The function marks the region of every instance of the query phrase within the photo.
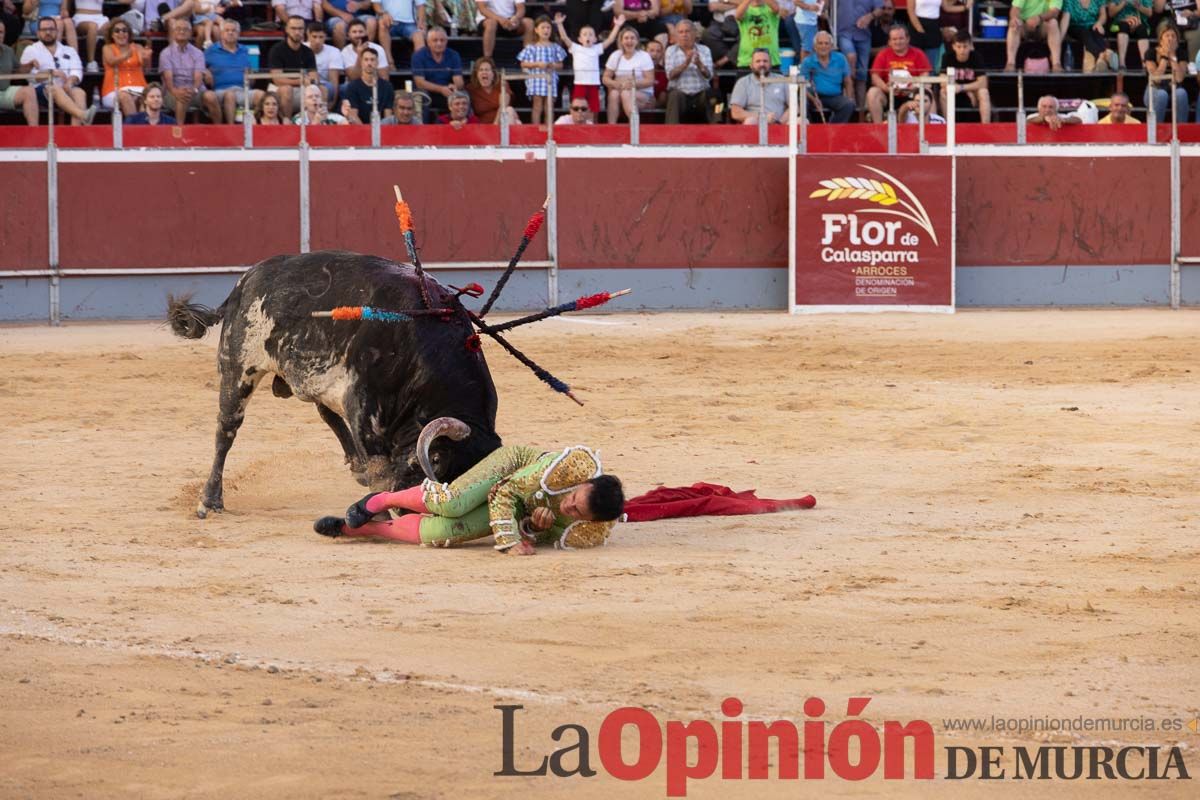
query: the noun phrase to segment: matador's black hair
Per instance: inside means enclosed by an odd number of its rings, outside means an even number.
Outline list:
[[[588,508],[595,521],[610,521],[618,519],[623,512],[625,500],[621,481],[613,475],[601,475],[588,481],[592,488],[588,498]]]

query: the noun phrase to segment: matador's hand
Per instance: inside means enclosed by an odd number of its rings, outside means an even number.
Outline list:
[[[530,528],[537,530],[546,530],[553,526],[555,519],[555,515],[549,508],[539,507],[533,510],[530,519]]]
[[[520,556],[529,556],[535,554],[536,550],[532,542],[523,538],[520,542],[506,550],[507,553]]]

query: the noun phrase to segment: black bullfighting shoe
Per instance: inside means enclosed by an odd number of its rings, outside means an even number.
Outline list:
[[[333,538],[341,537],[343,535],[342,530],[344,519],[332,516],[325,516],[314,522],[313,528],[318,534]]]
[[[345,521],[349,528],[358,528],[370,521],[374,515],[367,510],[367,504],[369,500],[379,494],[377,491],[366,495],[347,509]]]

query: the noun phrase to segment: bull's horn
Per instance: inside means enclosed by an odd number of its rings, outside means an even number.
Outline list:
[[[470,436],[471,428],[467,424],[453,417],[440,417],[430,422],[424,426],[419,436],[417,444],[417,457],[420,465],[427,478],[433,481],[438,480],[429,456],[429,448],[434,439],[444,436],[456,441],[460,441]]]

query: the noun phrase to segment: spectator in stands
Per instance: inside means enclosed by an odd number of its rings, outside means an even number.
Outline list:
[[[25,19],[31,21],[30,30],[26,31],[27,35],[33,35],[40,41],[40,34],[37,30],[39,20],[47,16],[54,20],[56,27],[56,41],[66,44],[78,53],[78,40],[75,26],[68,12],[67,0],[24,0],[22,13]]]
[[[1118,92],[1111,96],[1109,104],[1109,114],[1098,120],[1098,124],[1132,124],[1137,125],[1142,123],[1131,115],[1131,101],[1127,94]]]
[[[531,122],[540,124],[548,116],[552,117],[552,112],[558,93],[558,70],[562,69],[567,53],[558,43],[553,41],[553,27],[548,16],[539,16],[534,23],[534,41],[519,52],[517,59],[523,71],[542,74],[538,77],[526,79],[526,94],[532,104]]]
[[[392,53],[392,37],[408,39],[412,43],[413,53],[425,47],[425,33],[428,28],[425,3],[421,0],[375,0],[372,5],[378,19],[378,34],[379,42],[386,52]]]
[[[369,124],[372,117],[372,108],[377,109],[381,119],[391,116],[394,99],[394,90],[390,82],[382,77],[378,70],[378,57],[372,50],[365,50],[361,57],[361,77],[346,84],[343,93],[342,113],[354,124]]]
[[[657,39],[663,46],[664,50],[668,42],[668,36],[666,27],[660,19],[660,0],[615,0],[613,7],[614,13],[623,14],[629,24],[638,31],[640,38],[647,40]]]
[[[896,23],[894,0],[883,0],[879,10],[879,15],[871,20],[867,29],[870,35],[870,56],[866,63],[869,65],[879,51],[888,46],[888,36],[890,28]]]
[[[306,45],[313,53],[319,78],[325,90],[330,102],[336,102],[344,64],[340,50],[326,45],[326,30],[322,23],[316,22],[310,22],[306,27]]]
[[[1127,50],[1130,38],[1136,40],[1139,53],[1139,59],[1144,61],[1150,43],[1151,35],[1149,20],[1153,12],[1154,0],[1118,0],[1107,4],[1107,16],[1117,29],[1118,62],[1121,69],[1126,66]]]
[[[906,124],[917,124],[922,113],[926,124],[945,124],[947,119],[936,113],[932,94],[928,91],[923,89],[915,96],[905,101],[897,110],[897,117],[900,122]]]
[[[838,0],[837,29],[837,37],[838,49],[847,59],[854,76],[856,105],[860,108],[864,107],[871,56],[871,26],[882,18],[884,0]]]
[[[379,71],[386,76],[390,69],[389,55],[380,45],[369,40],[368,35],[368,25],[366,21],[359,19],[348,24],[347,33],[350,42],[344,46],[341,51],[342,60],[346,78],[351,81],[361,76],[357,65],[359,56],[362,51],[369,48],[375,51],[379,59]]]
[[[902,104],[915,96],[916,88],[902,79],[927,75],[932,71],[928,60],[922,51],[911,47],[907,28],[897,24],[889,32],[889,46],[878,54],[871,66],[871,87],[867,94],[867,102],[872,121],[878,123],[885,122],[884,106],[889,96],[889,81],[895,82],[894,94],[897,104]]]
[[[1108,17],[1107,9],[1103,0],[1063,0],[1063,11],[1059,21],[1066,41],[1075,40],[1081,43],[1083,53],[1082,58],[1083,71],[1088,72],[1111,68],[1115,71],[1118,67],[1117,55],[1109,48],[1105,30]],[[1064,49],[1068,46],[1064,41]]]
[[[278,94],[272,91],[263,92],[254,110],[255,122],[260,125],[284,125],[291,124],[289,119],[281,116],[281,104]]]
[[[824,0],[795,0],[792,14],[784,16],[783,23],[793,44],[793,48],[797,54],[796,59],[797,65],[814,52],[814,38],[819,29],[820,18],[824,5]]]
[[[131,125],[176,125],[177,121],[174,117],[163,112],[164,100],[164,91],[162,85],[156,82],[152,82],[146,86],[142,96],[144,107],[144,112],[132,114],[124,120],[124,124]]]
[[[58,42],[59,28],[55,18],[43,17],[37,21],[38,41],[26,47],[20,57],[20,72],[51,72],[49,83],[37,83],[34,90],[40,106],[48,109],[48,93],[52,96],[55,106],[71,116],[73,125],[91,124],[97,110],[96,106],[88,107],[85,93],[79,86],[83,78],[83,65],[77,52],[72,48]]]
[[[627,118],[631,116],[635,106],[642,111],[653,107],[654,64],[649,54],[639,48],[638,32],[632,27],[627,26],[622,28],[618,36],[618,49],[609,56],[602,79],[607,90],[607,119],[610,124],[615,124],[623,110]]]
[[[316,20],[323,22],[324,18],[324,12],[321,0],[270,0],[277,20],[288,20],[293,17],[298,17],[305,23]],[[286,31],[286,22],[284,26]]]
[[[910,26],[912,30],[912,45],[923,51],[931,65],[931,70],[936,70],[940,57],[943,41],[940,25],[940,16],[945,6],[949,4],[949,0],[910,0],[909,11]]]
[[[580,98],[585,99],[593,115],[600,110],[599,89],[601,81],[599,61],[605,50],[615,42],[618,34],[626,19],[622,14],[615,17],[609,34],[603,43],[597,43],[597,31],[589,24],[585,24],[578,28],[578,41],[572,41],[564,25],[566,17],[560,13],[554,16],[561,41],[567,48],[572,60],[573,80],[571,99]],[[474,109],[479,113],[478,105]]]
[[[467,84],[467,90],[473,112],[482,124],[498,123],[502,92],[505,98],[504,108],[510,124],[520,124],[520,119],[508,99],[507,86],[502,86],[497,74],[494,59],[481,57],[473,63],[470,79]]]
[[[759,115],[765,115],[767,123],[779,123],[787,121],[787,92],[786,85],[782,83],[763,84],[762,80],[772,77],[770,53],[765,47],[754,51],[751,57],[751,73],[740,78],[735,84],[730,97],[730,115],[733,122],[750,125],[759,123]]]
[[[970,19],[974,4],[974,0],[944,0],[939,21],[944,44],[947,52],[951,49],[954,37],[960,30],[970,32]],[[1084,0],[1098,5],[1102,4],[1104,0]],[[893,0],[887,0],[889,5]]]
[[[581,98],[573,98],[569,105],[569,113],[558,118],[555,122],[555,126],[568,125],[589,125],[594,124],[594,117],[588,104]]]
[[[190,22],[195,6],[195,0],[166,0],[162,2],[155,2],[155,0],[145,0],[145,24],[152,30],[164,31],[169,35],[172,22],[178,18]]]
[[[193,0],[194,4],[192,21],[195,31],[195,43],[203,50],[207,49],[214,43],[214,33],[219,40],[220,32],[220,24],[226,11],[232,7],[238,7],[242,5],[241,0]]]
[[[432,27],[427,34],[427,44],[425,48],[415,53],[412,58],[412,69],[415,83],[418,89],[430,95],[432,108],[441,110],[448,108],[448,101],[453,92],[464,90],[463,68],[461,59],[457,52],[448,48],[448,38],[445,31],[439,27]]]
[[[666,28],[669,38],[669,44],[675,44],[674,36],[679,23],[685,20],[690,20],[693,10],[693,0],[660,0],[660,11],[659,20]],[[700,34],[693,28],[694,35],[698,38]],[[570,118],[567,114],[564,118]]]
[[[737,67],[750,67],[751,57],[756,49],[763,48],[767,49],[773,66],[779,66],[779,15],[776,0],[740,0],[735,12],[739,27],[739,43]]]
[[[1049,48],[1052,71],[1061,71],[1061,32],[1059,28],[1058,19],[1063,0],[1013,0],[1006,37],[1006,71],[1015,71],[1017,67],[1017,57],[1021,42],[1025,39],[1045,40]]]
[[[1039,98],[1037,106],[1037,111],[1027,116],[1027,123],[1038,125],[1043,125],[1054,131],[1058,131],[1065,125],[1081,124],[1083,120],[1076,114],[1060,115],[1057,98],[1051,95],[1046,95]]]
[[[139,99],[143,93],[147,84],[143,66],[152,63],[152,49],[132,42],[132,32],[128,22],[124,19],[118,18],[108,27],[105,44],[102,50],[102,59],[105,67],[101,90],[102,108],[111,109],[118,103],[123,116],[127,117],[136,113]]]
[[[1193,7],[1177,11],[1180,26],[1186,45],[1188,61],[1195,62],[1200,55],[1200,9]],[[1200,102],[1198,102],[1198,108],[1200,108]]]
[[[37,126],[39,115],[35,88],[31,85],[22,83],[13,83],[7,79],[0,79],[0,110],[7,111],[21,109],[27,125]],[[7,27],[6,23],[0,21],[0,74],[15,74],[17,70],[17,62],[14,50],[4,42]]]
[[[814,53],[805,58],[800,64],[800,74],[809,84],[809,95],[813,112],[826,122],[845,123],[851,120],[856,110],[852,74],[848,61],[842,53],[834,49],[834,39],[830,33],[821,30],[813,38]]]
[[[315,55],[303,44],[306,22],[301,16],[290,16],[285,26],[285,38],[273,46],[268,57],[268,66],[272,75],[271,79],[280,98],[284,116],[291,116],[294,108],[299,100],[302,84],[306,82],[319,83]]]
[[[458,34],[472,35],[477,33],[477,8],[473,0],[425,0],[427,20],[431,26],[435,24],[452,31],[457,30]]]
[[[292,117],[293,124],[317,125],[349,125],[349,119],[341,113],[329,112],[322,89],[318,84],[310,83],[304,89],[304,105],[303,110]],[[347,101],[343,100],[343,108]]]
[[[943,60],[943,70],[955,69],[954,93],[958,96],[965,95],[969,103],[978,110],[981,122],[986,123],[990,122],[991,108],[987,77],[983,72],[982,64],[974,51],[971,33],[964,28],[956,33],[951,49]],[[942,98],[942,107],[946,108],[945,87],[941,88]],[[956,96],[956,103],[962,102]]]
[[[203,109],[213,122],[220,122],[221,114],[215,93],[206,89],[207,72],[203,53],[191,43],[192,26],[187,20],[176,19],[171,22],[171,44],[159,55],[159,72],[165,87],[165,106],[177,119],[179,124],[185,124],[188,111]]]
[[[372,13],[372,0],[323,0],[322,7],[324,13],[326,30],[332,37],[334,46],[340,50],[347,46],[348,27],[357,20],[362,22],[364,29],[364,38],[368,41],[373,41],[377,33],[377,21]]]
[[[21,16],[21,0],[1,0],[0,5],[0,43],[9,47],[13,47],[24,31],[24,22]]]
[[[676,43],[668,48],[665,55],[666,74],[669,81],[666,116],[666,124],[678,124],[685,119],[691,121],[698,118],[707,123],[715,122],[711,100],[711,83],[714,72],[713,61],[710,48],[696,42],[696,34],[692,21],[684,18],[674,27]]]
[[[1146,54],[1145,65],[1149,79],[1144,98],[1147,108],[1153,107],[1157,122],[1171,122],[1170,100],[1173,80],[1177,117],[1179,121],[1186,122],[1188,118],[1188,92],[1181,84],[1187,75],[1187,63],[1178,58],[1179,33],[1171,24],[1160,27],[1157,46]]]
[[[439,116],[437,121],[441,124],[446,124],[458,130],[468,124],[475,124],[480,120],[471,113],[469,97],[465,91],[458,90],[452,93],[448,100],[448,112]]]
[[[109,22],[103,11],[103,0],[73,0],[75,14],[72,21],[77,33],[85,38],[87,62],[84,70],[89,73],[97,73],[101,71],[96,59],[96,51],[99,40],[107,31]]]
[[[714,67],[719,69],[735,62],[738,49],[739,28],[735,11],[740,3],[733,0],[710,0],[708,7],[712,15],[712,21],[707,27],[701,40],[710,50],[714,58]],[[726,43],[725,39],[733,39],[732,46]]]
[[[483,33],[483,57],[493,57],[496,38],[498,34],[508,37],[520,37],[525,44],[532,36],[533,24],[525,15],[525,3],[518,0],[477,0],[478,12],[482,19]]]
[[[248,99],[244,91],[244,75],[253,69],[248,47],[238,44],[242,25],[235,19],[226,19],[221,23],[219,43],[205,51],[205,63],[212,76],[214,93],[223,112],[225,124],[233,124],[238,121],[238,109],[256,106],[262,91],[251,89]]]
[[[667,77],[665,63],[665,49],[662,43],[656,39],[650,39],[645,46],[645,50],[654,65],[654,83],[652,88],[655,108],[666,108],[669,81]]]
[[[411,92],[402,91],[396,93],[393,105],[393,112],[392,116],[381,121],[381,125],[421,125],[420,115],[417,113],[415,100]]]

